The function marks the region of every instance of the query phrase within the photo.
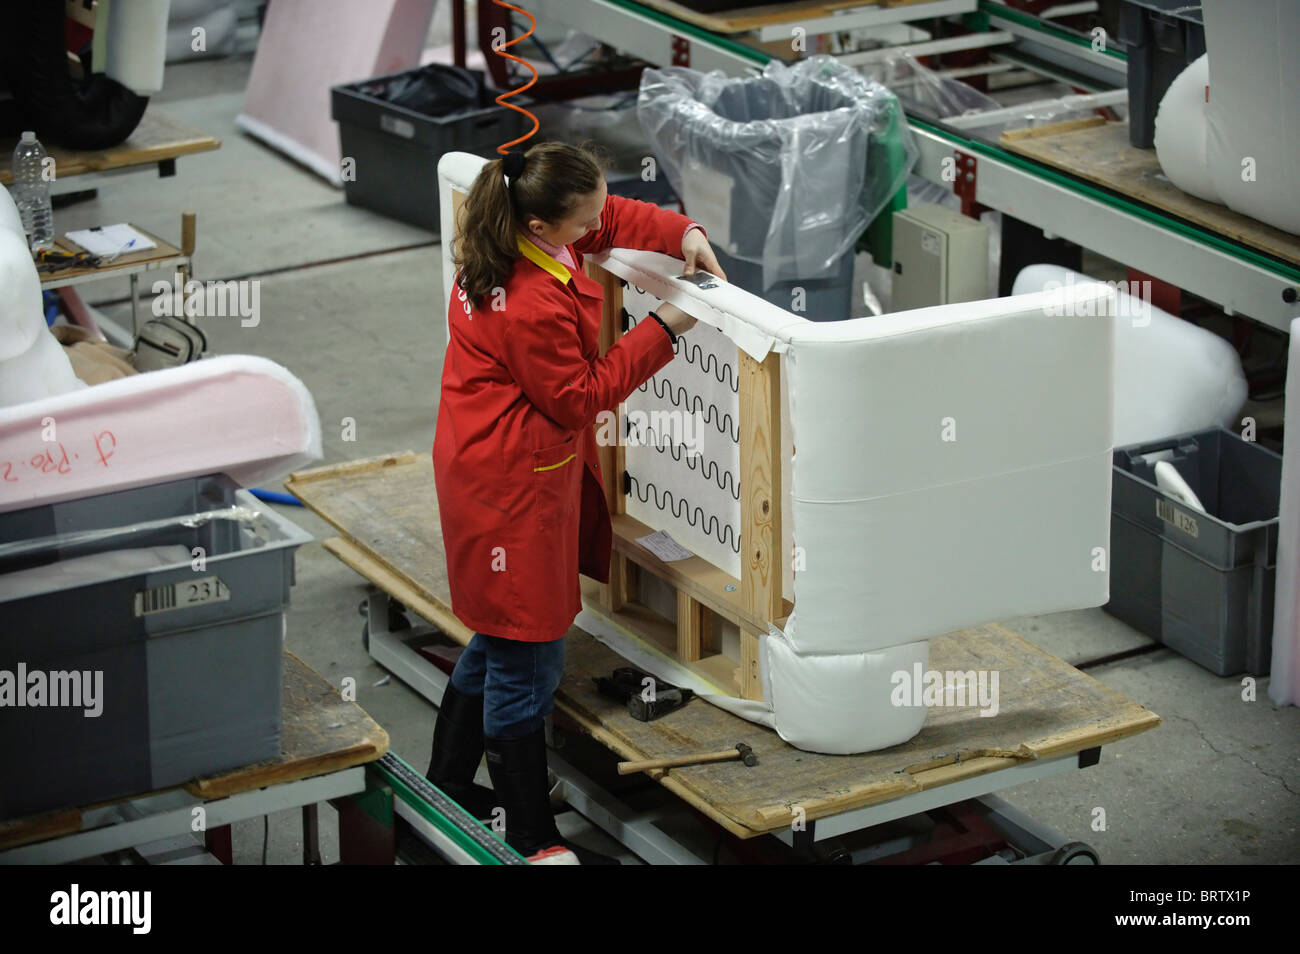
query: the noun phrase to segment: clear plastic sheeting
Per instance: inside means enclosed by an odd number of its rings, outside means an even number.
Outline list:
[[[245,524],[255,523],[261,516],[261,511],[245,506],[234,505],[224,508],[173,516],[121,526],[66,532],[38,538],[0,543],[0,558],[8,558],[60,548],[98,544],[110,539],[141,534],[147,532],[175,527],[196,528],[216,520],[229,520]]]
[[[862,65],[860,69],[865,76],[887,88],[896,95],[905,108],[919,115],[938,120],[960,116],[972,115],[1001,108],[1001,104],[965,82],[941,75],[927,68],[908,53],[899,53],[885,59]]]
[[[791,67],[771,62],[757,78],[729,78],[719,71],[705,73],[678,67],[643,71],[637,114],[665,172],[689,213],[708,230],[711,241],[732,256],[763,265],[763,283],[829,277],[863,231],[904,182],[918,155],[898,100],[890,90],[827,56],[814,56]],[[905,162],[892,161],[899,144],[905,152]]]
[[[963,81],[942,75],[924,66],[908,53],[899,54],[859,67],[865,76],[886,87],[896,95],[906,110],[924,118],[941,121],[1004,110],[1002,104]],[[1003,112],[985,125],[963,123],[961,132],[972,137],[996,140],[1003,132],[1094,115],[1091,110],[1076,108],[1068,98],[1025,103],[1023,114],[1009,120]],[[1062,86],[1061,93],[1069,92]]]

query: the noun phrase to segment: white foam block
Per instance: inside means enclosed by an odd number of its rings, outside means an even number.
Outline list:
[[[77,378],[65,351],[56,338],[44,326],[43,321],[30,345],[25,352],[0,361],[0,407],[7,407],[45,399],[85,388],[86,384]]]
[[[320,456],[321,428],[312,397],[300,380],[276,363],[254,356],[224,356],[121,379],[0,410],[0,512],[221,471],[245,486],[280,477]]]
[[[1293,0],[1252,0],[1248,5],[1235,0],[1204,0],[1203,8],[1210,79],[1210,101],[1207,107],[1209,164],[1218,195],[1230,208],[1286,231],[1300,234],[1300,89],[1300,58],[1295,55],[1296,36],[1300,34],[1300,4]]]
[[[1272,656],[1269,696],[1278,705],[1300,704],[1300,426],[1294,422],[1300,422],[1300,317],[1291,322],[1288,377],[1285,404],[1286,420],[1293,423],[1287,432],[1284,446],[1280,514],[1278,539]]]
[[[109,8],[105,71],[109,77],[118,81],[139,95],[148,96],[162,89],[164,71],[168,16],[170,0],[131,0],[112,3]]]
[[[1149,301],[1118,291],[1115,330],[1115,387],[1114,446],[1125,446],[1218,426],[1234,429],[1240,424],[1237,416],[1247,397],[1247,384],[1239,356],[1228,341],[1151,305]],[[1013,285],[1013,295],[1027,294],[1049,287],[1074,286],[1095,281],[1087,276],[1055,265],[1032,265],[1022,270]]]
[[[806,566],[795,577],[797,627],[791,641],[801,653],[881,649],[1010,616],[1097,605],[1108,599],[1108,573],[1096,570],[1097,552],[1107,550],[1110,509],[1111,392],[1113,291],[1094,286],[1076,290],[1077,311],[1101,312],[1099,317],[1061,317],[1042,294],[942,307],[802,328],[789,342],[791,412],[796,450],[793,469],[795,545],[803,550]]]
[[[1202,55],[1186,67],[1174,80],[1160,102],[1155,120],[1154,145],[1162,170],[1173,183],[1185,192],[1211,202],[1222,203],[1209,166],[1206,88],[1209,83],[1209,55]]]
[[[17,209],[7,189],[0,188],[0,407],[39,399],[82,388],[63,349],[48,331],[43,312],[40,279],[28,246]]]
[[[929,641],[890,647],[882,651],[826,655],[800,655],[778,634],[764,637],[762,659],[777,731],[786,742],[802,749],[832,754],[848,754],[881,749],[905,742],[921,730],[927,711],[924,705],[898,706],[893,705],[893,675],[898,672],[911,674],[916,663],[926,670],[929,657]]]
[[[39,333],[45,332],[46,325],[42,316],[40,280],[25,239],[19,234],[5,230],[0,232],[0,361],[28,352]]]

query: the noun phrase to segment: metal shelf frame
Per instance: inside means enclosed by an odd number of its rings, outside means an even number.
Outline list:
[[[1288,289],[1300,290],[1300,269],[1085,182],[933,122],[908,117],[922,154],[913,172],[948,189],[954,185],[951,159],[960,151],[977,159],[975,200],[1217,304],[1230,314],[1244,316],[1286,333],[1300,306],[1283,298]],[[771,56],[629,0],[532,0],[531,7],[541,22],[559,23],[578,29],[614,47],[658,65],[671,65],[687,57],[690,67],[741,76],[758,72]],[[1050,22],[987,0],[980,0],[977,11],[966,18],[967,26],[1013,34],[1012,44],[999,46],[997,55],[1062,81],[1102,92],[1125,85],[1127,60],[1112,40],[1100,52],[1087,40]],[[935,15],[942,3],[888,8],[920,22]],[[842,29],[847,20],[826,27]]]

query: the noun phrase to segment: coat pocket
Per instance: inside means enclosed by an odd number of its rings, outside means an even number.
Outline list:
[[[532,482],[534,489],[534,504],[538,530],[549,530],[577,521],[580,498],[582,464],[579,458],[576,436],[572,436],[562,443],[532,452]]]

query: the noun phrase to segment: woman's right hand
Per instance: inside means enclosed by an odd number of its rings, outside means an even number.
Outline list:
[[[654,310],[675,335],[681,335],[690,330],[696,324],[696,319],[679,308],[666,302]]]

